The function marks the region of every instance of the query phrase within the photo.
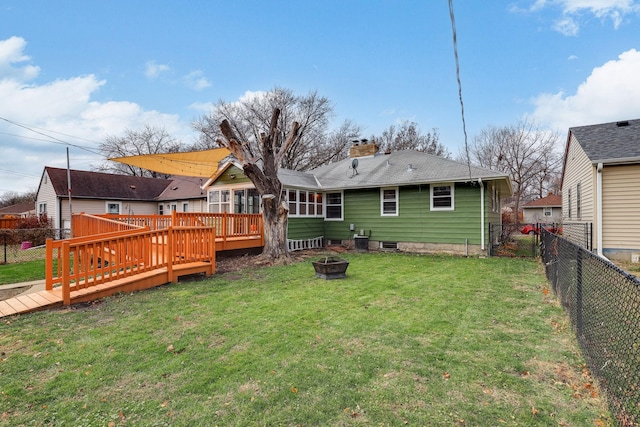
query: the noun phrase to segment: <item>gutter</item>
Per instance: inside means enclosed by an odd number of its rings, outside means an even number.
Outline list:
[[[602,175],[603,163],[597,163],[596,188],[596,201],[597,205],[596,212],[596,224],[597,234],[596,238],[597,250],[597,255],[605,259],[607,258],[603,254],[603,239],[602,222],[603,224],[602,215]]]

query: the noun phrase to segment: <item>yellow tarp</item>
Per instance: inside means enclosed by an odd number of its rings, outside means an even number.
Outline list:
[[[215,174],[218,168],[219,162],[231,153],[225,148],[217,148],[208,150],[191,152],[177,153],[153,154],[115,158],[111,158],[110,160],[153,171],[172,175],[176,175],[208,178]]]

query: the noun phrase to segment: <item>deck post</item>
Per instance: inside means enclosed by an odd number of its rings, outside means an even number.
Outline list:
[[[63,305],[70,305],[70,247],[68,241],[63,241],[61,249],[62,253],[59,259],[60,264],[61,262],[62,281],[62,285]]]
[[[215,227],[210,227],[209,230],[210,248],[210,252],[211,274],[214,274],[216,270],[216,231]]]
[[[227,214],[228,213],[224,212],[222,218],[222,229],[223,237],[222,235],[223,245],[223,250],[225,250],[227,246],[226,241],[227,241],[227,237],[229,233],[228,226],[228,219]]]
[[[174,245],[173,226],[169,226],[167,229],[167,265],[168,281],[174,284],[174,278],[173,265],[176,251],[175,250]]]
[[[46,241],[45,264],[45,289],[50,291],[53,287],[53,239],[47,237]]]

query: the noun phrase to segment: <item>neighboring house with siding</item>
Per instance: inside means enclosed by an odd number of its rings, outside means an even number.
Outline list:
[[[205,202],[206,198],[201,189],[199,179],[183,177],[176,177],[172,179],[158,179],[76,170],[70,170],[71,184],[71,208],[74,213],[103,214],[108,213],[138,215],[169,214],[171,210],[197,212],[202,211],[206,206]],[[70,229],[70,209],[68,192],[67,169],[45,167],[41,179],[37,193],[35,207],[38,214],[46,213],[55,228]]]
[[[33,201],[25,201],[12,205],[0,208],[0,218],[26,218],[30,216],[35,215],[35,205]]]
[[[322,236],[327,242],[352,244],[360,236],[368,238],[369,248],[392,248],[415,252],[442,252],[480,254],[486,253],[489,241],[489,224],[501,222],[500,199],[512,195],[511,182],[507,175],[424,153],[410,150],[381,154],[375,144],[364,144],[351,147],[350,158],[306,172],[279,169],[279,177],[284,187],[280,199],[289,206],[288,235],[289,240],[313,239]],[[259,195],[238,164],[229,161],[219,167],[217,173],[205,184],[210,212],[259,212]]]
[[[522,206],[523,216],[523,223],[558,223],[562,221],[562,198],[560,195],[550,194],[548,196],[531,201]]]
[[[627,261],[640,259],[640,179],[640,119],[569,128],[562,175],[563,223],[593,223],[593,245],[599,254],[616,260]]]

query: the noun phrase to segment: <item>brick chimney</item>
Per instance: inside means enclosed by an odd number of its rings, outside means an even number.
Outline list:
[[[371,156],[375,155],[379,151],[379,147],[373,142],[369,142],[365,139],[360,140],[354,140],[349,152],[349,157],[352,158]]]

